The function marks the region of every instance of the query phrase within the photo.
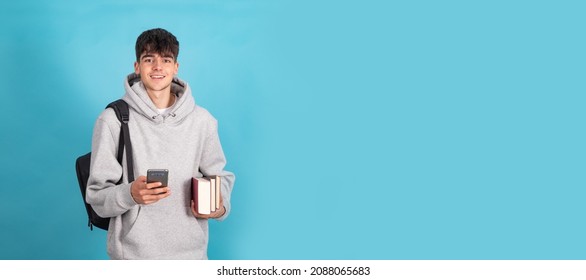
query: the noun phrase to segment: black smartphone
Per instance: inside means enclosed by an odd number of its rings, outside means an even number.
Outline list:
[[[168,183],[168,173],[169,173],[167,169],[148,169],[147,172],[147,183],[157,182],[161,182],[162,186],[160,187],[166,187]]]

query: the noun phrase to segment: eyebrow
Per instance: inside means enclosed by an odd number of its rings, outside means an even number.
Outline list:
[[[148,53],[140,57],[140,59],[149,58],[151,58],[155,56],[155,55],[151,53]],[[174,56],[172,55],[161,55],[161,57],[166,58],[174,59]]]

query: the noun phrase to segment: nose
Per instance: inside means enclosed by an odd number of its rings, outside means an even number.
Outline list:
[[[162,63],[161,59],[154,59],[153,65],[153,69],[156,70],[160,70],[162,67]]]

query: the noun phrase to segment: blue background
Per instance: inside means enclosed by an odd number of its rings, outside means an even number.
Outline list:
[[[211,222],[210,259],[584,259],[586,255],[585,199],[586,135],[584,129],[586,42],[584,35],[586,5],[581,1],[170,1],[20,1],[0,3],[0,93],[3,100],[0,144],[2,193],[0,205],[0,259],[105,259],[105,231],[89,231],[74,169],[75,158],[90,150],[93,123],[106,104],[123,95],[123,78],[133,70],[135,37],[148,28],[163,27],[174,33],[181,43],[179,76],[191,83],[197,102],[219,119],[220,135],[230,170],[238,175],[232,198],[233,214],[224,222]]]

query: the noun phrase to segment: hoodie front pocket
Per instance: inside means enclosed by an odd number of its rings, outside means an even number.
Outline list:
[[[207,238],[208,234],[207,229],[207,220],[197,220],[191,213],[187,214],[184,207],[169,208],[161,207],[154,205],[141,206],[140,212],[129,231],[122,241],[124,258],[129,259],[205,259],[207,255]]]
[[[135,227],[136,224],[141,214],[142,206],[138,205],[136,210],[132,211],[132,210],[123,215],[122,223],[123,225],[123,229],[126,229],[126,233],[123,236],[123,238],[127,238],[125,237],[132,232]]]

